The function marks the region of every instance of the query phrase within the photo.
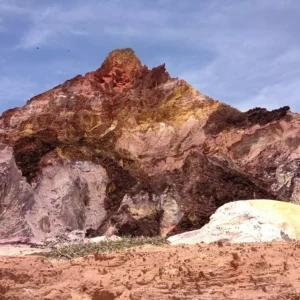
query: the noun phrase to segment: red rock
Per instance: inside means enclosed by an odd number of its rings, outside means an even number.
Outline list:
[[[49,167],[62,169],[79,161],[86,161],[105,169],[109,180],[105,186],[104,213],[96,210],[95,214],[107,215],[97,228],[88,225],[86,220],[73,219],[67,230],[85,230],[88,235],[108,233],[142,235],[170,234],[200,227],[208,221],[210,215],[223,203],[241,199],[264,198],[278,199],[300,203],[300,182],[298,171],[300,159],[300,118],[286,107],[270,112],[264,109],[256,108],[245,113],[204,95],[194,89],[184,81],[170,77],[163,65],[150,70],[142,64],[130,48],[112,51],[98,70],[74,78],[48,91],[29,100],[25,106],[4,112],[0,120],[0,142],[13,147],[17,165],[33,188],[35,216],[39,215],[35,208],[41,205],[43,197],[38,195],[36,189],[43,185],[43,172]],[[65,199],[56,191],[52,192],[62,205]],[[84,203],[84,195],[76,198],[77,203]],[[85,215],[86,208],[78,210],[78,216]],[[50,216],[56,209],[47,206]],[[67,211],[74,211],[68,200]],[[44,198],[51,199],[49,192]],[[65,217],[62,222],[69,223]],[[28,213],[29,223],[32,216]]]

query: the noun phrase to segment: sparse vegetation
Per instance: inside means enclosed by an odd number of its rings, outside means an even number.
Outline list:
[[[137,58],[134,51],[130,48],[125,48],[121,49],[117,49],[110,52],[108,56],[110,58],[116,58],[116,57],[121,60],[125,60],[133,59],[137,60]]]
[[[66,245],[62,245],[54,246],[50,252],[43,252],[39,254],[50,258],[61,259],[72,259],[77,257],[81,257],[94,254],[98,252],[111,252],[145,245],[149,245],[158,246],[167,245],[168,241],[164,238],[158,237],[125,237],[120,240],[112,241],[105,241],[97,243],[77,243]]]

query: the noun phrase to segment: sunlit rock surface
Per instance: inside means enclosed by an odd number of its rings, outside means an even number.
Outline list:
[[[270,200],[259,199],[261,200],[238,201],[225,204],[214,213],[210,218],[210,222],[198,230],[188,232],[173,236],[169,238],[170,243],[174,245],[181,244],[194,244],[202,242],[206,243],[219,242],[217,241],[234,243],[251,242],[270,242],[296,240],[300,240],[300,205]]]

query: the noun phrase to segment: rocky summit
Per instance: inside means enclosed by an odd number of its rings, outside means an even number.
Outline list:
[[[1,114],[0,123],[0,238],[9,238],[21,236],[41,240],[52,238],[80,229],[88,237],[102,235],[167,236],[202,227],[219,207],[230,201],[252,199],[275,199],[300,204],[300,116],[290,111],[289,107],[283,107],[273,111],[257,108],[243,112],[200,93],[183,80],[171,78],[164,64],[150,70],[142,64],[131,48],[112,51],[98,69],[83,76],[77,76],[50,90],[29,100],[23,107],[9,110]]]

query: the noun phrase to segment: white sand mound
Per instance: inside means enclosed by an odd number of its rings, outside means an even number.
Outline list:
[[[228,203],[219,208],[210,218],[210,222],[200,229],[172,236],[168,239],[170,243],[174,245],[179,244],[193,244],[202,242],[209,243],[220,241],[227,241],[232,243],[253,242],[265,242],[289,240],[296,240],[300,239],[300,205],[277,201],[260,199],[262,200],[255,200],[239,201]]]

